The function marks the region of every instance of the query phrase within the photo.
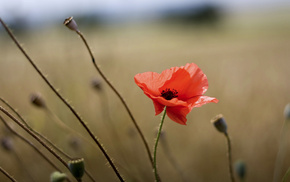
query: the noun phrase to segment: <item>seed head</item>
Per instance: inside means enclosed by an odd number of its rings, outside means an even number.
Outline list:
[[[9,137],[3,137],[2,139],[1,137],[1,141],[2,149],[3,147],[6,151],[10,151],[13,150],[13,142],[11,138]]]
[[[243,180],[245,178],[246,174],[246,165],[242,160],[238,160],[240,161],[235,162],[235,169],[236,173],[241,180]]]
[[[288,103],[285,108],[284,111],[284,116],[286,120],[290,120],[290,103]]]
[[[30,97],[30,101],[34,106],[42,108],[45,108],[46,106],[45,102],[42,96],[38,93],[32,93]]]
[[[85,168],[84,163],[84,159],[82,158],[80,158],[78,159],[71,160],[68,162],[68,166],[71,173],[76,179],[81,179],[84,174],[84,170]]]
[[[64,182],[66,180],[67,176],[65,173],[61,173],[57,171],[56,171],[52,173],[50,177],[50,182]]]
[[[210,121],[214,124],[215,127],[218,131],[226,134],[227,132],[227,125],[225,120],[222,114],[220,114],[216,116]]]
[[[102,84],[101,80],[97,78],[93,78],[91,82],[92,87],[98,91],[101,91],[102,89]]]
[[[66,19],[65,20],[63,24],[70,29],[74,31],[79,32],[77,23],[75,21],[73,18],[74,17],[70,17]]]

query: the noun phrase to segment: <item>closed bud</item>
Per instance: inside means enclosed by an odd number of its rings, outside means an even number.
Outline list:
[[[81,148],[81,144],[82,144],[80,139],[74,136],[72,136],[70,137],[68,143],[69,141],[69,146],[75,150],[79,150]]]
[[[241,180],[243,180],[245,178],[246,174],[246,167],[245,163],[241,160],[240,160],[236,162],[235,163],[235,169],[236,173]]]
[[[46,106],[45,102],[42,96],[38,93],[33,93],[32,95],[31,93],[30,100],[30,101],[34,106],[42,108],[45,108]]]
[[[70,17],[66,19],[65,20],[63,24],[70,29],[74,31],[79,32],[77,23],[75,21],[73,18],[74,17]]]
[[[220,115],[215,116],[211,121],[215,127],[218,131],[226,134],[227,132],[227,125],[225,120],[222,114],[218,114]]]
[[[67,176],[65,173],[61,173],[57,171],[56,171],[52,173],[50,177],[50,182],[64,182],[66,180]]]
[[[80,159],[71,160],[68,162],[68,166],[71,173],[76,179],[81,179],[84,174],[85,167],[84,164],[84,159],[82,158],[78,158]]]
[[[2,148],[3,148],[8,151],[14,150],[13,149],[13,142],[11,138],[9,137],[4,137],[2,138],[1,139],[1,144]]]
[[[102,83],[100,79],[96,78],[95,78],[93,79],[92,79],[91,83],[92,87],[98,91],[102,90]]]
[[[286,120],[290,120],[290,103],[288,103],[285,108],[284,111],[284,116]]]

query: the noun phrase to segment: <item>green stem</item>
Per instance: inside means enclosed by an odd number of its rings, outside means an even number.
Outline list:
[[[109,155],[106,151],[104,147],[100,142],[98,138],[94,135],[92,131],[91,131],[86,123],[76,111],[69,103],[57,90],[36,65],[28,55],[20,44],[12,33],[7,26],[2,20],[0,17],[0,23],[2,24],[6,31],[20,50],[24,55],[33,67],[50,88],[63,103],[70,109],[73,114],[84,128],[97,145],[107,160],[117,176],[121,182],[125,181],[122,177],[117,168],[113,162]]]
[[[286,182],[286,180],[288,176],[290,173],[290,166],[283,177],[282,182]]]
[[[128,113],[136,129],[142,140],[147,152],[147,154],[151,163],[152,167],[154,168],[153,164],[153,160],[151,154],[148,143],[147,142],[144,135],[134,117],[132,113],[124,99],[121,95],[113,85],[108,79],[97,64],[90,48],[84,36],[80,31],[76,31],[76,33],[80,36],[86,47],[89,52],[90,55],[95,68],[96,68],[97,71],[104,80],[117,96],[120,100]]]
[[[281,177],[282,168],[284,160],[286,154],[287,138],[286,133],[287,135],[287,129],[288,125],[287,124],[287,120],[285,120],[283,124],[283,126],[281,130],[280,136],[279,147],[276,159],[275,165],[273,178],[273,182],[277,182],[280,181]]]
[[[16,109],[11,106],[7,101],[0,97],[0,101],[2,101],[5,105],[11,109],[11,111],[17,115],[17,116],[26,127],[43,140],[51,147],[59,153],[63,155],[65,157],[70,160],[74,159],[73,158],[59,148],[48,139],[44,136],[29,126],[27,122],[16,110]],[[92,181],[95,182],[95,180],[89,172],[85,169],[85,172]],[[2,120],[0,117],[0,121],[1,120],[3,121],[5,120]],[[56,170],[60,171],[59,169]],[[70,181],[69,179],[66,180]],[[8,126],[10,125],[5,125]]]
[[[229,172],[231,180],[231,182],[235,182],[234,173],[233,174],[232,159],[232,154],[231,143],[230,138],[227,132],[223,133],[225,134],[227,140],[228,154],[228,162]]]
[[[158,143],[162,129],[162,128],[164,121],[166,113],[166,108],[165,106],[163,115],[161,121],[161,122],[159,126],[158,132],[155,144],[154,149],[153,161],[154,169],[155,178],[156,182],[160,182],[161,181],[159,176],[157,172],[156,158],[157,150]]]
[[[17,182],[14,178],[13,176],[12,176],[1,167],[0,166],[0,171],[13,182]]]

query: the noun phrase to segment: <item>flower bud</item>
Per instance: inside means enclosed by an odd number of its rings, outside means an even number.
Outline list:
[[[284,116],[286,120],[290,120],[290,103],[288,103],[285,108],[284,111]]]
[[[1,139],[1,143],[2,149],[3,147],[6,151],[10,151],[13,150],[13,142],[11,138],[9,137],[4,137],[2,138]]]
[[[84,165],[84,159],[82,158],[78,158],[80,159],[71,160],[68,162],[68,166],[70,171],[75,178],[77,179],[81,179],[84,173],[85,166]]]
[[[67,176],[65,173],[61,173],[57,171],[56,171],[52,173],[50,177],[50,182],[64,182],[66,180]]]
[[[80,139],[74,136],[72,136],[70,137],[68,142],[70,147],[72,148],[76,151],[80,149],[81,149],[81,147],[82,143]]]
[[[102,90],[102,83],[100,79],[96,78],[95,78],[93,79],[92,79],[91,83],[92,87],[98,91]]]
[[[225,133],[227,133],[227,125],[225,120],[222,114],[218,114],[220,115],[215,116],[211,121],[214,125],[216,129],[220,132]]]
[[[74,17],[70,17],[66,19],[65,20],[63,24],[70,29],[74,31],[79,32],[77,23],[75,21],[73,18]]]
[[[243,180],[245,178],[246,172],[246,167],[245,163],[241,160],[240,160],[236,162],[235,163],[235,169],[236,173],[241,180]]]
[[[30,101],[34,106],[42,108],[45,108],[46,106],[45,102],[41,95],[38,93],[33,93],[32,95],[31,93],[30,100]]]

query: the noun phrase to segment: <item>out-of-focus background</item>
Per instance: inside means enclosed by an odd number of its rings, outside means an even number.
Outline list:
[[[154,177],[141,140],[120,101],[101,79],[92,64],[88,53],[80,38],[62,24],[64,19],[70,16],[74,17],[92,49],[98,63],[105,74],[125,99],[150,145],[153,149],[156,132],[161,116],[154,116],[153,104],[135,84],[133,78],[135,74],[148,71],[160,72],[171,67],[184,65],[191,62],[196,63],[208,77],[209,87],[206,95],[218,98],[219,104],[211,103],[195,109],[189,114],[187,126],[180,125],[167,118],[164,125],[164,134],[158,150],[158,167],[161,178],[165,181],[225,182],[229,181],[226,151],[226,141],[223,135],[215,130],[210,121],[216,114],[222,113],[227,121],[229,134],[232,140],[233,161],[243,160],[247,167],[246,181],[251,182],[264,181],[272,181],[282,126],[284,121],[283,112],[285,106],[290,100],[290,2],[281,0],[253,1],[228,1],[224,0],[212,1],[133,1],[129,0],[121,1],[39,1],[1,0],[0,16],[9,26],[30,56],[51,81],[70,102],[98,137],[114,160],[127,181],[154,181]],[[54,114],[65,123],[89,138],[70,111],[52,92],[18,49],[0,25],[0,96],[14,106],[35,130],[40,132],[73,157],[84,157],[87,168],[97,181],[118,181],[99,150],[58,126]],[[2,141],[0,165],[20,181],[48,181],[53,169],[29,147],[11,134],[1,125],[0,137]],[[49,110],[34,107],[30,102],[30,95],[35,92],[40,93],[45,100]],[[280,172],[280,179],[290,166],[290,155],[285,155]],[[13,143],[13,149],[6,151],[2,144],[9,137]],[[290,146],[289,134],[285,136],[284,153],[289,154]],[[22,130],[5,117],[15,129],[42,148]],[[101,80],[101,90],[94,89],[91,83],[93,79]],[[43,149],[59,167],[68,172],[62,165]],[[0,182],[8,179],[0,174]]]

